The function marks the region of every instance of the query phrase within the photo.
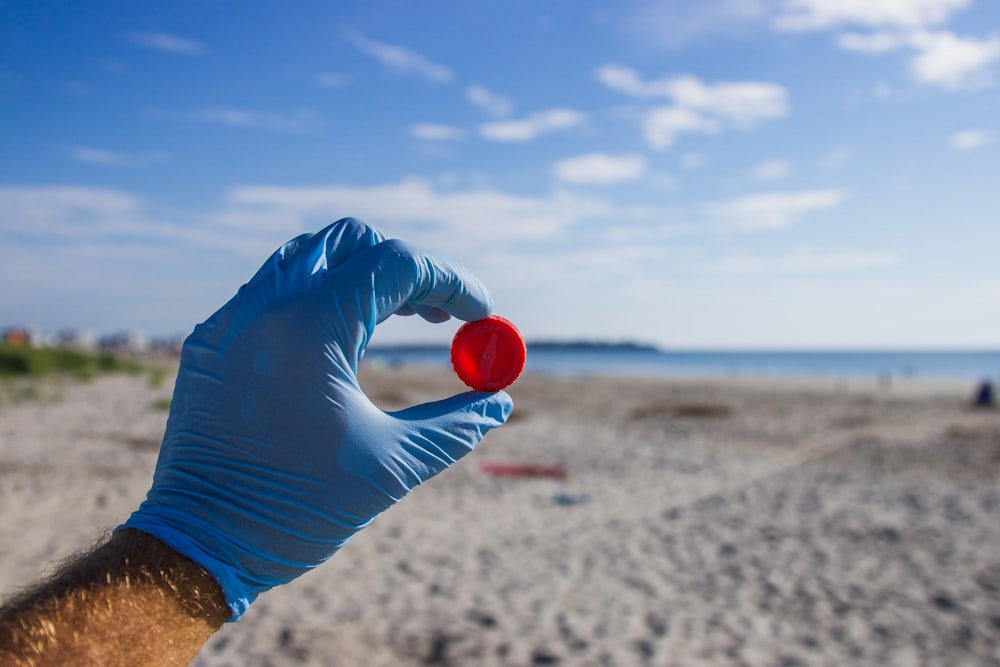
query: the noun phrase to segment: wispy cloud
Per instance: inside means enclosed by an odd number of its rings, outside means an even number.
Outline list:
[[[346,36],[361,52],[373,58],[389,70],[406,75],[415,75],[430,81],[442,84],[451,83],[454,78],[452,71],[446,66],[433,62],[422,55],[403,47],[369,39],[357,31],[347,31]]]
[[[636,180],[642,177],[647,167],[647,161],[644,156],[637,154],[610,155],[603,153],[592,153],[560,160],[553,165],[553,172],[558,181],[578,185],[605,185]]]
[[[46,239],[46,248],[62,244],[95,243],[109,243],[113,246],[124,241],[158,243],[169,240],[178,241],[192,250],[204,248],[224,249],[238,254],[248,239],[246,234],[236,239],[224,229],[212,222],[206,225],[189,225],[160,220],[151,214],[149,205],[143,198],[122,190],[110,188],[71,186],[0,186],[0,246],[17,244],[27,238]],[[253,245],[254,252],[262,252],[261,247]]]
[[[648,142],[653,148],[666,149],[673,145],[678,135],[684,133],[702,133],[715,134],[727,128],[749,129],[763,120],[785,117],[789,112],[787,89],[777,84],[751,81],[743,82],[726,82],[710,85],[693,76],[681,76],[645,82],[633,69],[619,65],[607,64],[597,69],[595,75],[599,82],[611,89],[641,100],[668,99],[673,101],[673,106],[659,107],[648,112],[643,122],[643,131]]]
[[[479,125],[479,134],[484,138],[495,141],[504,142],[525,142],[533,140],[541,135],[578,126],[584,122],[585,116],[580,112],[571,109],[555,108],[533,114],[523,119],[488,123]]]
[[[299,109],[288,112],[261,111],[224,107],[208,107],[185,112],[152,112],[152,116],[159,119],[219,125],[236,128],[256,129],[282,133],[297,134],[315,133],[323,130],[324,124],[319,114],[310,109]]]
[[[767,182],[781,180],[788,176],[791,170],[791,166],[786,160],[770,160],[755,165],[751,170],[750,175],[755,180]]]
[[[773,24],[776,29],[784,31],[810,31],[836,28],[846,25],[854,25],[872,28],[892,28],[909,29],[944,23],[956,12],[971,6],[973,0],[786,0],[784,7],[774,18]]]
[[[836,38],[836,45],[845,50],[870,55],[905,52],[909,55],[909,71],[916,81],[948,90],[957,90],[980,87],[988,83],[987,67],[1000,58],[1000,34],[982,38],[958,35],[944,28],[954,14],[973,5],[971,0],[787,0],[785,8],[774,17],[773,26],[780,31],[841,31]]]
[[[761,119],[782,117],[788,114],[788,94],[783,86],[771,83],[751,81],[741,82],[724,82],[712,85],[703,83],[699,78],[692,76],[679,76],[645,82],[632,68],[610,64],[599,67],[595,74],[598,80],[607,87],[630,96],[642,99],[660,98],[671,99],[677,106],[723,118],[741,125],[749,125]]]
[[[0,284],[30,285],[30,289],[0,290],[0,310],[21,320],[51,327],[74,325],[107,331],[126,327],[161,333],[183,331],[207,316],[231,294],[237,282],[276,246],[274,233],[240,229],[238,233],[215,224],[199,224],[156,217],[146,200],[128,192],[106,188],[49,186],[0,186]]]
[[[837,32],[836,43],[843,49],[870,55],[904,51],[910,52],[909,71],[918,82],[951,90],[980,87],[988,83],[986,67],[1000,58],[1000,36],[977,37],[958,35],[946,29],[946,25],[960,12],[973,6],[974,0],[709,0],[693,3],[682,0],[639,1],[627,20],[633,31],[651,36],[652,41],[682,43],[690,38],[723,32],[741,32],[768,24],[777,32],[796,33],[830,31]],[[607,75],[618,77],[617,84],[631,89],[633,96],[657,97],[666,94],[664,81],[643,84],[628,72],[608,70]]]
[[[910,66],[911,72],[917,80],[949,90],[956,90],[981,87],[989,83],[987,67],[1000,58],[1000,35],[994,35],[984,40],[968,37],[959,37],[950,32],[923,32],[912,36],[912,43],[917,50],[917,54],[912,60]]]
[[[411,129],[411,135],[416,138],[427,141],[460,141],[465,139],[466,133],[464,129],[454,126],[439,124],[416,124]]]
[[[484,187],[461,190],[442,189],[425,180],[412,178],[394,182],[361,186],[334,184],[323,186],[247,186],[231,188],[217,207],[198,216],[194,222],[158,219],[147,201],[129,192],[107,188],[50,186],[0,186],[0,248],[20,247],[25,239],[45,239],[48,246],[83,242],[117,244],[124,239],[155,244],[167,240],[177,241],[189,252],[207,249],[224,254],[259,259],[287,238],[330,222],[331,212],[344,211],[404,234],[404,238],[439,250],[481,248],[484,240],[491,240],[493,250],[528,241],[551,240],[581,222],[598,219],[628,220],[636,215],[656,218],[657,212],[632,212],[601,198],[560,190],[539,196],[522,196]]]
[[[492,91],[480,85],[471,85],[466,90],[466,97],[473,105],[490,114],[497,117],[506,117],[512,112],[513,106],[509,99]]]
[[[378,184],[305,187],[259,185],[231,188],[214,209],[180,220],[157,217],[153,204],[127,192],[102,188],[0,187],[0,282],[33,284],[32,300],[45,300],[45,311],[34,310],[15,293],[0,292],[0,307],[22,319],[37,311],[45,317],[102,329],[125,326],[164,331],[182,329],[211,314],[275,247],[298,234],[318,229],[339,212],[354,214],[396,235],[472,266],[486,283],[498,287],[497,298],[545,312],[552,298],[580,299],[580,285],[591,287],[611,304],[647,302],[671,287],[662,274],[665,256],[675,258],[684,271],[699,270],[709,249],[691,245],[698,239],[710,242],[717,230],[709,223],[724,220],[750,228],[786,226],[815,211],[837,205],[840,193],[807,192],[770,194],[770,201],[758,195],[698,207],[634,206],[561,188],[539,196],[516,195],[486,186],[463,189],[436,186],[418,178]],[[710,267],[721,274],[862,271],[893,265],[899,259],[891,253],[806,249],[775,256],[750,254],[724,258]],[[70,262],[83,279],[68,287],[63,276],[49,267]],[[536,327],[547,321],[545,314],[534,314]]]
[[[3,213],[3,234],[40,234],[46,236],[60,236],[75,237],[81,234],[92,234],[96,231],[119,232],[142,208],[141,200],[132,195],[115,189],[61,186],[2,186],[0,190],[0,209]]]
[[[860,270],[892,268],[900,263],[900,257],[898,253],[890,251],[874,251],[856,250],[820,252],[808,247],[802,247],[784,255],[768,257],[749,255],[738,255],[719,260],[710,265],[713,270],[726,273],[776,273],[855,272]]]
[[[631,36],[638,38],[647,45],[657,47],[679,48],[700,39],[744,33],[748,27],[766,20],[774,0],[697,0],[639,0],[628,5],[631,9],[625,12],[622,28]]]
[[[958,90],[980,87],[988,83],[988,67],[1000,58],[1000,34],[984,39],[958,36],[948,31],[919,30],[911,32],[844,33],[838,37],[837,44],[843,49],[868,55],[877,55],[905,50],[912,54],[909,61],[910,72],[917,81],[949,90]]]
[[[885,32],[861,33],[848,32],[838,36],[836,42],[839,47],[845,50],[866,54],[875,55],[883,54],[899,50],[909,45],[910,41],[907,35],[903,33]]]
[[[705,165],[709,160],[708,156],[702,153],[693,152],[682,155],[680,162],[681,167],[687,170],[691,170],[699,168]]]
[[[201,42],[187,38],[164,32],[132,32],[127,35],[128,40],[137,46],[147,49],[177,55],[183,55],[187,56],[200,55],[205,52],[205,48]]]
[[[502,240],[506,243],[515,243],[520,240],[550,238],[579,221],[604,215],[610,210],[610,205],[602,200],[561,192],[541,197],[518,196],[485,188],[458,192],[440,191],[423,179],[406,179],[400,182],[358,187],[335,185],[320,187],[251,186],[231,189],[226,198],[226,210],[290,213],[304,222],[328,218],[330,211],[348,211],[375,224],[403,227],[415,225],[421,226],[421,243],[445,249],[464,243],[482,243],[484,239]],[[474,227],[475,235],[468,233]]]
[[[86,164],[107,167],[131,167],[163,162],[167,160],[167,155],[160,151],[156,151],[134,154],[127,153],[95,147],[75,147],[68,152],[73,160]]]
[[[671,147],[680,133],[692,133],[715,134],[721,131],[722,125],[718,120],[702,115],[695,111],[681,107],[662,107],[651,111],[647,114],[643,122],[643,133],[650,146],[657,149],[666,149]]]
[[[955,133],[950,137],[950,145],[953,149],[964,151],[973,150],[981,147],[987,143],[988,139],[988,135],[984,132],[977,130],[968,130]]]
[[[670,80],[671,94],[676,104],[683,107],[693,109],[719,117],[743,127],[748,127],[763,119],[784,117],[789,112],[786,89],[778,84],[758,82],[736,82],[707,85],[695,77],[687,76]]]
[[[641,79],[636,71],[630,68],[614,64],[606,64],[596,70],[595,75],[599,82],[609,88],[633,97],[644,99],[651,98],[664,98],[672,96],[672,90],[671,79],[660,80],[651,82],[646,82]]]
[[[807,214],[839,206],[845,199],[845,194],[839,190],[827,189],[790,192],[762,193],[743,196],[725,201],[707,204],[702,207],[703,214],[723,229],[731,229],[747,231],[756,230],[772,230],[786,228],[796,223]]]
[[[823,168],[829,170],[839,169],[851,161],[855,155],[855,151],[852,147],[846,146],[840,146],[831,150],[820,158],[819,164]]]

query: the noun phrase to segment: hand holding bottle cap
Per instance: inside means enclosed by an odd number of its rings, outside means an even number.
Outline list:
[[[526,346],[517,328],[507,319],[493,315],[486,318],[466,323],[457,332],[451,345],[451,359],[454,370],[462,381],[473,389],[480,391],[497,391],[510,385],[518,378],[524,367],[526,359]]]

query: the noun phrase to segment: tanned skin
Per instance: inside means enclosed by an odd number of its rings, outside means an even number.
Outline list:
[[[231,612],[216,581],[202,568],[150,535],[136,530],[121,530],[87,554],[75,558],[61,568],[51,579],[14,597],[0,607],[0,667],[44,667],[53,666],[151,667],[189,665],[210,637],[225,623]]]

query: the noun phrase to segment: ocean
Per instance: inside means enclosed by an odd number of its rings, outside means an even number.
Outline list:
[[[968,381],[990,380],[1000,383],[1000,350],[927,351],[670,351],[642,348],[620,347],[592,348],[545,346],[536,350],[529,346],[526,372],[563,376],[602,375],[616,374],[691,377],[764,377],[875,378],[885,380],[909,378]],[[449,350],[444,347],[399,347],[395,348],[373,348],[366,353],[365,362],[381,365],[415,364],[449,367]]]

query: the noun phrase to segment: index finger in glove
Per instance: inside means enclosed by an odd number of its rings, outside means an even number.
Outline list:
[[[380,230],[354,218],[342,218],[313,234],[303,234],[289,241],[272,254],[247,284],[247,288],[255,288],[266,292],[264,301],[269,302],[311,288],[326,272],[335,268],[355,255],[384,241],[386,237]]]
[[[398,315],[407,316],[418,315],[425,320],[432,323],[440,323],[448,321],[451,317],[448,313],[437,307],[408,303],[401,305],[394,314]]]
[[[336,271],[331,271],[327,279],[337,292],[348,289],[354,292],[356,298],[351,301],[362,306],[364,320],[374,325],[383,321],[406,305],[416,312],[436,309],[463,320],[473,320],[485,318],[492,312],[493,300],[488,290],[472,273],[462,266],[437,257],[397,239],[390,239],[356,255],[346,262]],[[341,304],[346,295],[338,294]]]

